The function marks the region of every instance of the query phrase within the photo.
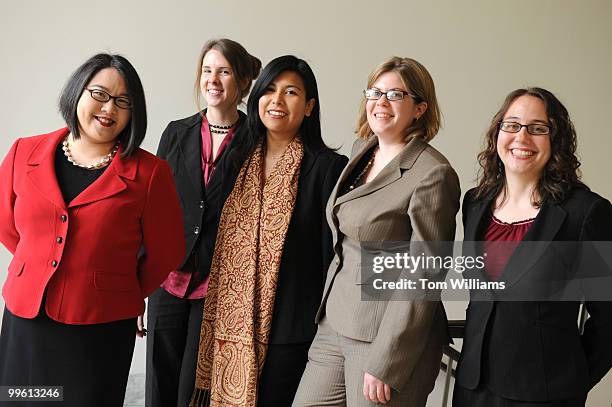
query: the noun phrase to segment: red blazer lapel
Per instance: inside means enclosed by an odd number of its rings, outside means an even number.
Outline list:
[[[51,133],[43,139],[33,148],[27,161],[28,167],[27,171],[28,177],[38,192],[46,199],[59,208],[66,209],[66,205],[57,181],[55,169],[55,153],[57,146],[69,131],[66,127]],[[128,187],[123,179],[135,180],[138,166],[138,158],[120,158],[124,149],[121,145],[116,156],[105,173],[73,200],[67,207],[73,207],[104,199],[117,194]]]
[[[57,182],[54,159],[56,148],[60,142],[69,132],[68,128],[64,128],[49,134],[44,138],[33,148],[27,161],[28,167],[26,171],[29,179],[41,195],[58,207],[63,209],[67,208]]]
[[[77,206],[86,204],[107,198],[117,194],[128,187],[122,178],[134,180],[136,175],[138,164],[138,159],[133,157],[125,158],[121,158],[121,155],[124,150],[123,146],[120,146],[118,151],[107,170],[93,183],[73,200],[68,206],[71,208]]]

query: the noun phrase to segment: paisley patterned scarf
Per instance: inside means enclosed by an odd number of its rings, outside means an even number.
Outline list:
[[[205,303],[200,337],[195,390],[190,406],[256,407],[258,380],[265,360],[272,319],[278,276],[285,238],[295,205],[303,146],[297,136],[289,145],[272,170],[268,178],[264,181],[264,160],[263,147],[261,143],[243,165],[233,189],[222,210],[210,275],[210,281]]]

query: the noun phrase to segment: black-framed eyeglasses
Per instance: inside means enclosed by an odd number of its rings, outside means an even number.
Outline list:
[[[517,122],[507,121],[500,121],[499,124],[499,129],[505,132],[512,133],[518,133],[524,127],[526,128],[528,133],[532,135],[548,135],[551,130],[551,126],[546,124],[537,123],[525,125]]]
[[[93,99],[100,102],[107,102],[112,99],[114,104],[119,108],[124,109],[131,109],[132,105],[131,101],[128,97],[124,96],[113,96],[106,92],[100,89],[91,89],[85,88],[90,94]]]
[[[414,99],[415,101],[420,102],[421,98],[409,92],[397,89],[387,90],[389,91],[384,92],[378,89],[370,88],[363,91],[365,98],[369,100],[376,100],[380,99],[384,94],[388,101],[398,101],[404,99],[404,97],[408,96]]]

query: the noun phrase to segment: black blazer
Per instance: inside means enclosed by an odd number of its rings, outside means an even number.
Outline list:
[[[316,332],[315,315],[321,301],[327,270],[333,258],[332,237],[326,220],[325,211],[328,199],[341,173],[348,161],[347,157],[326,149],[312,151],[305,146],[298,182],[298,190],[294,210],[288,229],[282,255],[274,307],[271,332],[269,342],[275,344],[303,343],[312,341]],[[240,168],[234,165],[233,151],[224,158],[221,168],[217,168],[222,181],[221,199],[224,203],[232,190]]]
[[[475,301],[475,296],[483,296],[482,292],[473,291],[467,310],[465,336],[456,378],[460,386],[470,389],[483,385],[499,396],[517,400],[537,402],[583,397],[608,371],[612,365],[612,302],[587,301],[586,306],[590,316],[582,336],[576,328],[580,302],[528,301]],[[543,242],[596,241],[612,241],[612,206],[609,201],[588,190],[575,190],[560,204],[544,204],[523,240]],[[531,287],[539,278],[549,279],[567,275],[575,253],[559,251],[552,246],[541,246],[533,252],[521,244],[514,252],[500,278],[510,288]],[[465,194],[463,206],[464,241],[481,240],[491,215],[491,200],[473,201],[474,189]]]
[[[239,111],[239,126],[230,144],[226,148],[210,179],[206,188],[204,187],[201,160],[201,131],[202,117],[199,113],[183,119],[170,122],[164,131],[161,138],[157,152],[157,156],[167,160],[173,172],[177,191],[179,195],[183,216],[184,232],[186,244],[186,253],[179,269],[184,267],[190,256],[195,256],[195,264],[199,265],[201,281],[209,274],[215,243],[220,211],[223,205],[221,198],[221,191],[222,177],[218,169],[242,136],[246,115]]]

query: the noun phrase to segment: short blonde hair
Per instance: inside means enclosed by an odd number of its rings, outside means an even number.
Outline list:
[[[406,137],[410,134],[415,134],[426,141],[430,141],[434,138],[441,126],[441,115],[436,96],[433,80],[426,68],[416,60],[410,58],[392,57],[379,65],[370,75],[368,79],[367,88],[371,88],[381,75],[388,72],[396,72],[399,76],[408,91],[417,97],[416,102],[426,102],[428,107],[422,116],[417,121],[416,119],[407,130]],[[363,98],[360,108],[358,121],[355,132],[361,138],[367,138],[373,133],[367,121],[366,107],[367,99]]]

